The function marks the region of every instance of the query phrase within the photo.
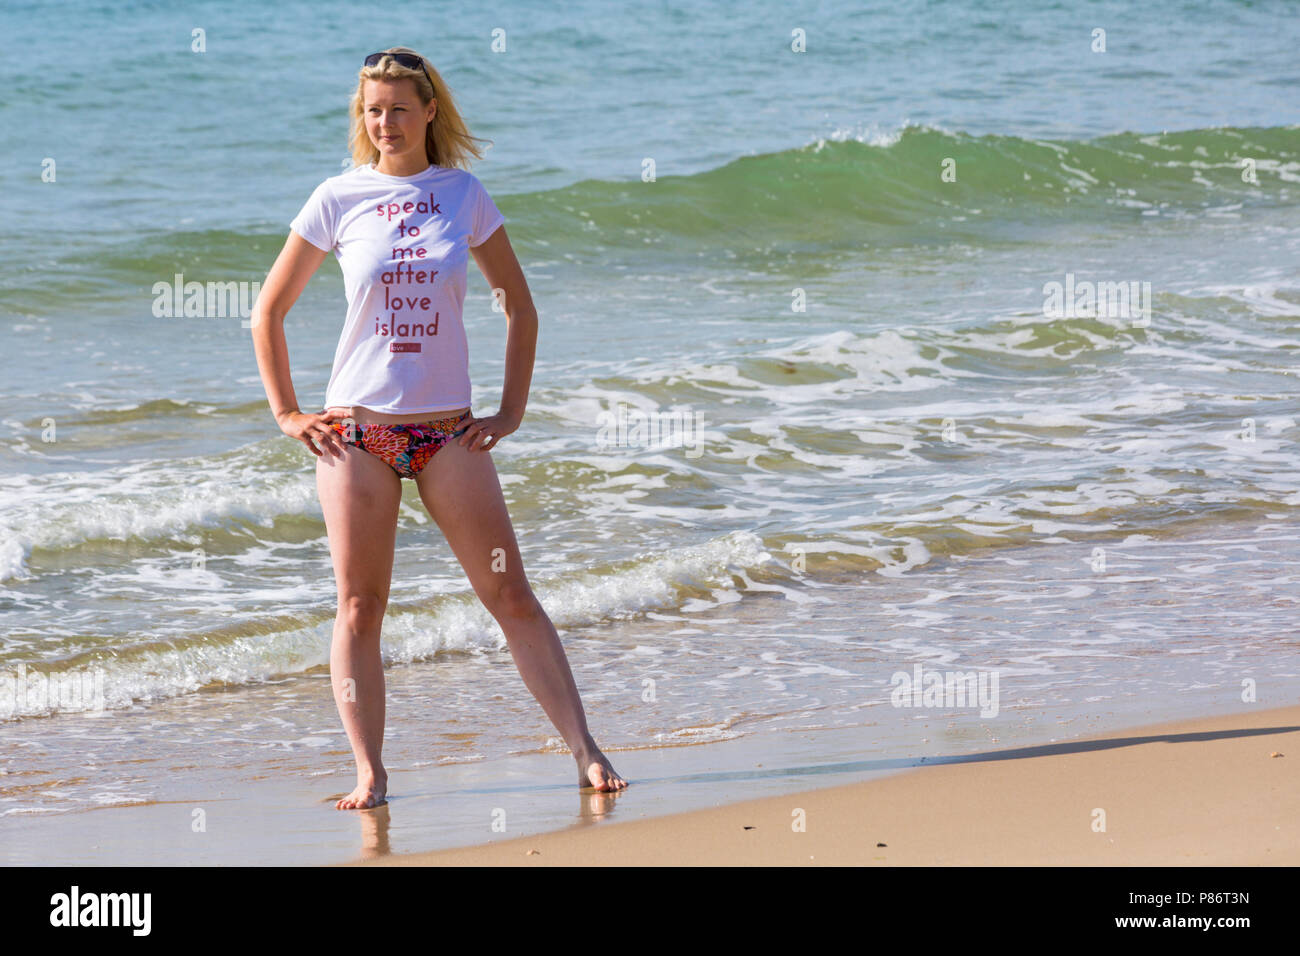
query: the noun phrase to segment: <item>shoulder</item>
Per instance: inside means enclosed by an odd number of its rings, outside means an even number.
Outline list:
[[[351,168],[339,174],[327,178],[320,182],[316,189],[321,198],[336,199],[341,195],[346,195],[365,188],[370,182],[363,174],[367,167],[360,166]]]
[[[480,179],[473,173],[467,170],[459,168],[455,168],[451,171],[456,176],[452,181],[455,187],[467,193],[472,193],[479,190],[486,190]]]

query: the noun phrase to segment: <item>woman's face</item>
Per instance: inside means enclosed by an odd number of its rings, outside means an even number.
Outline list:
[[[381,154],[395,157],[418,151],[420,155],[424,155],[427,124],[432,120],[436,110],[436,100],[430,101],[427,107],[421,103],[413,79],[404,78],[395,80],[363,80],[363,113],[369,138]]]

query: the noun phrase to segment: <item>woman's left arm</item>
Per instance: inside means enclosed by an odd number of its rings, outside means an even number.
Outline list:
[[[505,311],[508,328],[504,381],[501,404],[497,415],[475,421],[460,439],[473,450],[490,450],[500,438],[518,428],[524,414],[534,366],[539,319],[525,278],[503,224],[484,242],[470,250],[481,272]],[[476,439],[480,430],[491,436],[480,447]]]

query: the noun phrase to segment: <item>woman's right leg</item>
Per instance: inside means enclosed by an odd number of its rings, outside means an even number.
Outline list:
[[[330,653],[331,680],[336,703],[351,744],[357,767],[357,788],[336,803],[338,809],[368,808],[384,802],[388,777],[381,758],[385,717],[385,686],[380,647],[380,632],[391,583],[397,520],[401,497],[401,480],[389,465],[355,446],[345,445],[342,460],[328,451],[316,460],[318,491],[325,519],[338,596],[338,607]]]

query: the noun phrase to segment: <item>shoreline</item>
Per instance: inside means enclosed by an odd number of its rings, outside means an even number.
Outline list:
[[[850,865],[1300,865],[1300,819],[1294,814],[1300,776],[1300,704],[1290,706],[1164,722],[1050,743],[951,757],[885,777],[640,819],[574,827],[457,848],[389,855],[331,865],[430,866],[490,865],[581,866],[600,859],[604,865]],[[612,798],[591,792],[593,798],[625,801],[636,794],[634,786]],[[804,830],[795,829],[801,811]]]

